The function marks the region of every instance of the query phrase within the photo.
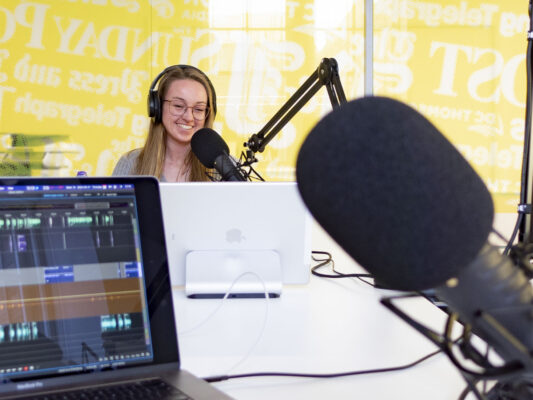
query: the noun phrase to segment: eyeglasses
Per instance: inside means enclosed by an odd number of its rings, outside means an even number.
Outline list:
[[[209,108],[201,105],[187,106],[183,101],[177,100],[164,100],[165,102],[169,102],[170,104],[169,110],[170,114],[176,117],[182,117],[189,108],[192,109],[192,115],[195,120],[204,120],[208,116],[209,112]]]

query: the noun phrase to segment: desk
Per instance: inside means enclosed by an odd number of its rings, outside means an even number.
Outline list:
[[[311,276],[309,283],[303,286],[283,287],[281,298],[268,300],[268,315],[264,326],[267,299],[228,299],[218,308],[222,300],[189,299],[185,297],[183,289],[175,287],[173,291],[180,349],[183,367],[201,377],[216,375],[270,371],[308,373],[330,373],[398,366],[412,362],[437,349],[432,343],[401,320],[379,303],[379,299],[391,292],[375,289],[355,279],[328,279]],[[461,376],[442,353],[417,366],[403,371],[329,379],[307,378],[263,377],[236,379],[215,383],[215,386],[237,399],[277,399],[409,399],[456,400],[466,385]],[[363,272],[349,256],[316,225],[313,229],[313,249],[331,251],[338,269],[343,272]],[[441,332],[444,326],[445,316],[439,309],[423,299],[408,300],[407,311],[425,324]],[[205,324],[195,327],[211,315]]]

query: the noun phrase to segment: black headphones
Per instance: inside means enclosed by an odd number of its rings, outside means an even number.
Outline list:
[[[217,110],[216,101],[216,93],[214,87],[211,82],[207,75],[199,69],[193,66],[182,64],[167,67],[160,73],[156,77],[151,84],[149,90],[147,102],[148,108],[148,114],[150,118],[154,118],[154,123],[160,123],[162,120],[162,107],[158,92],[158,91],[155,87],[160,79],[167,73],[172,70],[179,68],[186,68],[193,69],[200,73],[206,80],[209,85],[210,89],[212,93],[212,106],[214,115],[216,115]]]

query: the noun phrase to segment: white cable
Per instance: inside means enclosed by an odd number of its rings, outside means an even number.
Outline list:
[[[251,354],[262,338],[265,331],[268,319],[269,311],[269,297],[265,283],[261,277],[257,274],[253,272],[244,272],[238,279],[247,274],[250,274],[256,277],[260,282],[262,286],[265,297],[265,310],[263,322],[261,329],[258,336],[256,340],[249,349],[247,353],[236,363],[226,371],[226,375],[248,359]]]
[[[232,290],[236,283],[246,275],[251,275],[256,277],[260,282],[262,286],[265,299],[265,312],[262,327],[256,340],[245,354],[240,360],[227,370],[225,374],[227,374],[245,361],[251,354],[260,341],[266,329],[269,312],[269,297],[265,282],[256,272],[247,271],[238,276],[231,284],[221,301],[213,311],[202,321],[193,327],[183,331],[178,331],[178,337],[189,334],[203,326],[217,313],[231,293]]]

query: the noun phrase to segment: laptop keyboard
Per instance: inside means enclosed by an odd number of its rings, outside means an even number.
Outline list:
[[[194,400],[176,388],[159,379],[148,380],[130,383],[93,388],[79,389],[72,391],[43,395],[30,397],[33,400],[131,400],[136,399],[149,400],[153,399],[170,400]]]

